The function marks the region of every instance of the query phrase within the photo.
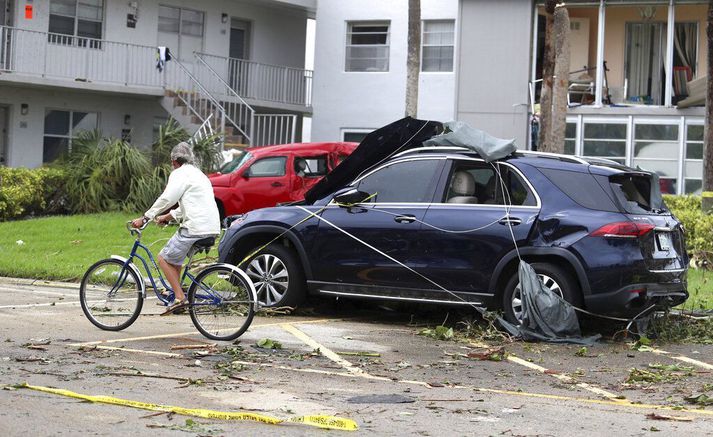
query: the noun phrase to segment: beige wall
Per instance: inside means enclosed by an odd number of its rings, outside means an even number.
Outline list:
[[[623,87],[624,80],[625,38],[625,26],[627,22],[641,22],[640,6],[607,6],[606,11],[604,59],[610,71],[607,74],[610,87]],[[675,7],[676,17],[675,22],[698,22],[698,58],[696,72],[700,73],[705,67],[707,60],[707,44],[705,30],[706,5],[679,5]],[[589,18],[590,31],[589,48],[571,46],[571,50],[587,50],[589,57],[589,65],[596,65],[596,47],[598,27],[598,7],[582,8],[570,7],[569,12],[571,17],[582,17]],[[652,21],[666,22],[668,17],[668,7],[664,5],[655,5],[656,11]],[[539,13],[544,14],[543,10],[540,6]]]

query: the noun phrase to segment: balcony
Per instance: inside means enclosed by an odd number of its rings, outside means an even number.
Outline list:
[[[196,69],[196,74],[199,79],[214,95],[218,96],[226,94],[225,84],[229,85],[235,92],[252,105],[274,107],[284,106],[284,109],[295,109],[301,111],[311,107],[313,70],[309,70],[255,62],[247,60],[217,56],[203,53],[196,53],[204,62],[200,64],[210,68],[212,74]]]
[[[39,86],[48,86],[133,94],[163,96],[167,85],[167,77],[156,70],[156,47],[80,37],[0,26],[0,82]],[[301,69],[196,53],[205,62],[184,63],[203,86],[218,98],[234,95],[225,88],[226,83],[240,96],[252,105],[291,112],[311,112],[312,71]],[[171,60],[167,65],[168,73],[175,69]],[[206,66],[210,66],[215,71],[209,71]]]
[[[47,86],[57,86],[104,91],[163,95],[163,79],[156,69],[156,47],[138,45],[57,34],[0,26],[0,73],[13,73],[0,75],[0,81]]]

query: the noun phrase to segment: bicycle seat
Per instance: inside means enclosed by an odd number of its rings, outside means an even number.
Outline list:
[[[208,237],[198,240],[194,243],[194,248],[198,250],[207,249],[209,249],[214,245],[215,241],[215,237]]]

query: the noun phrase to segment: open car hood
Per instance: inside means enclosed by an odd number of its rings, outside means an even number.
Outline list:
[[[427,121],[406,117],[369,133],[354,151],[345,160],[329,173],[305,194],[305,200],[310,204],[322,198],[355,179],[361,173],[397,153],[410,149],[420,147],[424,141],[442,132],[442,123],[435,121]]]

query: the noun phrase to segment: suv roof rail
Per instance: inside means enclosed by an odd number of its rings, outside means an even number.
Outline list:
[[[577,156],[556,153],[533,151],[519,150],[515,153],[526,155],[539,156],[545,158],[553,158],[571,162],[589,165],[589,163],[584,159]]]
[[[469,151],[475,153],[473,150],[466,147],[458,146],[428,146],[426,147],[422,147],[410,149],[400,152],[393,156],[394,158],[397,157],[412,153],[417,153],[427,151]]]

